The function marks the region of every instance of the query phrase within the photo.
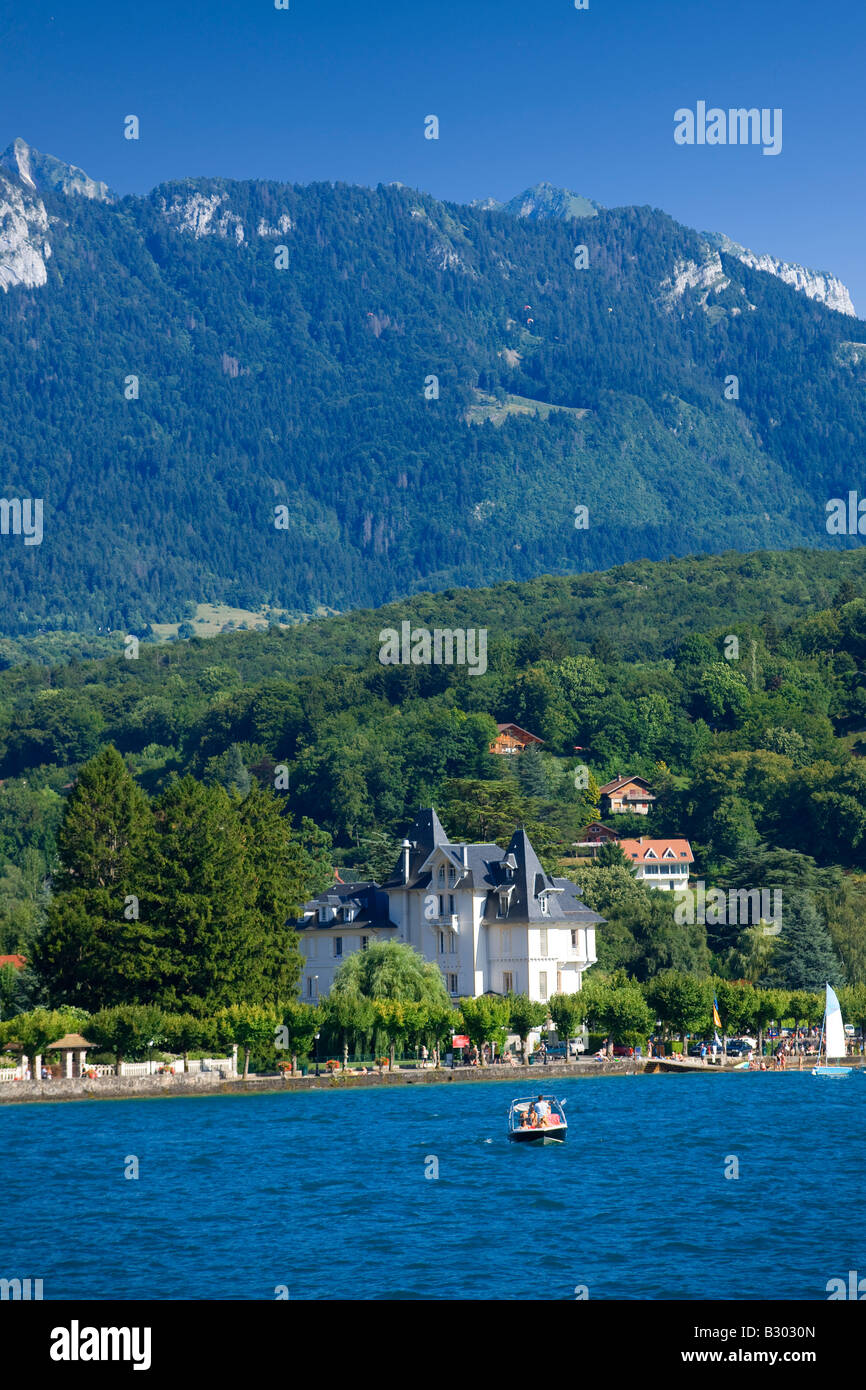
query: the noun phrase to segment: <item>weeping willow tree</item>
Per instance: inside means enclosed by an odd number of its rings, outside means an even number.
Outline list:
[[[332,997],[351,994],[370,1000],[375,999],[405,1002],[450,1003],[443,978],[438,966],[425,960],[423,956],[408,944],[397,942],[375,942],[367,950],[353,952],[336,972],[331,992]]]
[[[337,971],[328,1000],[322,1007],[329,1024],[342,1043],[345,1066],[348,1055],[348,1040],[350,1036],[371,1040],[375,1046],[380,1036],[386,1039],[393,1065],[396,1046],[410,1040],[416,1044],[428,1036],[435,1046],[452,1029],[456,1014],[437,964],[427,961],[411,946],[398,942],[376,942],[366,950],[352,953]]]

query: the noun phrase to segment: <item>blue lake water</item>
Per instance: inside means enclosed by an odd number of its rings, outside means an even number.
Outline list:
[[[279,1285],[294,1299],[572,1298],[584,1284],[591,1299],[827,1299],[827,1279],[866,1269],[866,1192],[863,1139],[866,1075],[828,1081],[801,1073],[719,1075],[668,1075],[557,1080],[552,1088],[568,1101],[569,1141],[561,1148],[508,1145],[504,1130],[508,1102],[526,1083],[429,1085],[362,1091],[27,1105],[0,1108],[0,1146],[5,1217],[0,1240],[0,1277],[43,1278],[45,1299],[273,1299]],[[139,1160],[138,1181],[123,1176],[130,1155]],[[739,1178],[724,1178],[728,1155],[738,1159]]]

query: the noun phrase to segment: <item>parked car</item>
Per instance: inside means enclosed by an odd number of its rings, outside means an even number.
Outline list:
[[[751,1045],[747,1040],[741,1039],[733,1039],[728,1041],[727,1046],[727,1055],[732,1056],[741,1056],[746,1055],[753,1050]]]
[[[552,1059],[565,1059],[568,1051],[566,1043],[562,1042],[546,1044],[546,1052],[548,1057]],[[538,1056],[537,1052],[534,1056]]]

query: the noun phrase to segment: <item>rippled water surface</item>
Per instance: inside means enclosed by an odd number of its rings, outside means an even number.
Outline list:
[[[830,1080],[802,1074],[603,1076],[555,1082],[571,1124],[566,1146],[539,1149],[507,1144],[504,1115],[520,1083],[421,1085],[342,1093],[335,1088],[299,1094],[27,1105],[0,1108],[0,1147],[6,1218],[0,1236],[0,1276],[43,1278],[45,1298],[270,1299],[285,1285],[291,1299],[570,1298],[584,1284],[591,1298],[825,1298],[828,1278],[866,1269],[866,1193],[863,1139],[866,1075]],[[132,1155],[139,1159],[139,1180],[123,1177]]]

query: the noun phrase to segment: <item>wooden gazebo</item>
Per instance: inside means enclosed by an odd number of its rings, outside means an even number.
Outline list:
[[[79,1033],[67,1034],[47,1046],[47,1051],[58,1051],[61,1055],[61,1062],[63,1069],[63,1075],[67,1078],[80,1077],[84,1072],[87,1050],[92,1048],[96,1045],[89,1042]]]

